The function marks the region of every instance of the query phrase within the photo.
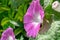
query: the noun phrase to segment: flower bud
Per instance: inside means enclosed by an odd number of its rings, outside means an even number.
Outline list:
[[[57,1],[56,1],[52,3],[52,7],[55,11],[60,12],[60,3]]]

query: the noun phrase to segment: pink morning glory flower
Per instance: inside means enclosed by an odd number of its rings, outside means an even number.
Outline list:
[[[1,40],[15,40],[15,36],[13,32],[13,29],[9,27],[9,28],[6,29],[2,34]]]
[[[30,5],[24,17],[24,28],[28,37],[33,37],[34,39],[37,35],[40,29],[40,26],[43,20],[44,16],[44,11],[42,7],[39,2],[39,0],[33,0]]]

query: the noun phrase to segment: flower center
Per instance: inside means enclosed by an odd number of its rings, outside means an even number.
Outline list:
[[[11,36],[9,36],[7,40],[13,40],[13,37]]]
[[[34,28],[36,28],[38,24],[42,23],[42,21],[40,13],[35,13],[34,15],[32,24],[34,25]]]
[[[41,21],[41,15],[38,13],[36,13],[35,15],[34,13],[33,22],[40,23],[41,23],[42,19]]]

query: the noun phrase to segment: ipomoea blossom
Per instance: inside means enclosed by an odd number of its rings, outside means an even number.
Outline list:
[[[24,28],[27,33],[26,33],[28,37],[33,37],[34,39],[37,35],[40,29],[40,26],[43,20],[44,16],[44,11],[41,5],[40,6],[40,1],[38,0],[33,0],[30,5],[24,17]]]
[[[9,27],[9,28],[6,29],[2,34],[1,40],[15,40],[15,36],[13,32],[13,29]]]
[[[56,1],[52,3],[52,7],[55,11],[60,12],[60,5],[59,1]]]

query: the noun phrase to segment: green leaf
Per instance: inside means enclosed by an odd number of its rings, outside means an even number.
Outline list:
[[[22,29],[20,28],[16,28],[18,29],[15,29],[14,33],[15,35],[16,36],[22,32]]]
[[[20,7],[20,4],[24,3],[24,0],[23,1],[21,0],[10,0],[11,2],[11,8],[15,11],[16,10],[19,5]]]
[[[52,34],[53,34],[53,31],[55,33],[60,27],[59,23],[60,25],[60,21],[54,21],[51,25],[51,27],[47,33]],[[53,30],[53,28],[54,28],[54,29]]]
[[[43,7],[44,5],[44,1],[46,0],[42,0],[41,2],[40,0],[40,3]]]
[[[6,17],[2,19],[1,24],[3,26],[8,23],[10,19],[7,17]]]
[[[0,5],[0,10],[7,11],[11,9],[7,7],[1,7]]]
[[[53,0],[44,0],[44,9],[48,7],[50,5],[52,5]]]
[[[20,26],[19,25],[17,22],[13,21],[10,20],[10,23],[16,26]]]
[[[9,0],[1,0],[2,7],[3,6],[5,6],[5,8],[8,4]]]
[[[2,11],[1,9],[0,13],[4,12]]]
[[[27,4],[25,4],[24,7],[24,15],[26,13],[27,9]]]
[[[14,19],[17,20],[23,21],[22,20],[24,15],[24,11],[22,11],[26,9],[23,9],[24,5],[23,3],[21,6],[19,6],[17,13],[18,14],[16,14]]]
[[[13,28],[14,29],[15,29],[15,25],[13,25],[13,24],[9,22],[8,25],[9,26]]]
[[[10,26],[8,24],[3,24],[5,25],[1,27],[5,30]]]
[[[24,37],[22,36],[21,35],[20,40],[24,40]]]
[[[15,28],[15,25],[14,25],[10,23],[10,19],[7,17],[6,17],[2,19],[1,24],[3,29],[7,29],[9,26],[13,28]]]

